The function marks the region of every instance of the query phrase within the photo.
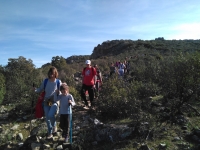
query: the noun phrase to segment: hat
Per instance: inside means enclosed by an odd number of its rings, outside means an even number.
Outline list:
[[[91,61],[90,60],[86,60],[85,64],[91,64]]]

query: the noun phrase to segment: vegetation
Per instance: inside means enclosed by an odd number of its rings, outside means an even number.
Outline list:
[[[144,41],[140,40],[136,41],[126,40],[115,40],[104,42],[95,47],[91,56],[72,56],[66,59],[61,56],[52,57],[51,64],[46,64],[37,70],[32,62],[21,56],[15,59],[9,59],[8,65],[0,68],[0,103],[4,104],[13,103],[25,111],[31,108],[29,103],[33,100],[31,88],[34,82],[38,87],[46,76],[48,68],[52,65],[58,68],[59,74],[59,78],[70,86],[70,91],[77,102],[81,101],[80,94],[81,83],[74,80],[74,75],[81,72],[86,59],[91,59],[93,64],[98,64],[104,75],[104,83],[102,87],[100,96],[97,102],[97,108],[94,114],[107,122],[115,122],[120,121],[133,124],[137,132],[132,135],[129,140],[130,144],[124,144],[128,147],[122,147],[128,149],[134,145],[134,142],[139,143],[148,143],[151,147],[155,148],[154,143],[166,143],[168,150],[175,146],[171,141],[170,135],[179,136],[184,137],[180,130],[181,126],[177,121],[177,115],[180,114],[192,117],[187,125],[190,130],[200,127],[199,116],[199,98],[200,92],[199,88],[200,84],[200,57],[199,40],[158,40]],[[126,58],[131,64],[131,72],[125,76],[122,81],[116,76],[112,78],[108,77],[110,63],[121,60],[123,62]],[[172,129],[166,133],[160,132],[164,127]],[[114,145],[104,145],[104,149],[112,149]],[[196,143],[190,142],[190,146],[196,148]],[[163,106],[162,110],[156,109],[156,105]],[[144,122],[148,122],[148,127],[144,127]],[[11,138],[8,135],[7,139]],[[186,139],[187,142],[191,141]],[[175,124],[178,126],[173,126]]]

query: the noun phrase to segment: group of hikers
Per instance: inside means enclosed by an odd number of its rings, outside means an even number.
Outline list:
[[[114,63],[116,64],[112,63],[111,62],[110,69],[110,76],[114,76],[112,75],[116,74],[120,77],[123,78],[124,74],[129,74],[130,70],[130,65],[129,61],[125,60],[126,61],[121,62],[123,61],[118,61]]]
[[[48,134],[47,139],[51,139],[53,137],[53,133],[57,132],[56,115],[56,114],[60,113],[60,122],[59,126],[62,130],[62,137],[64,138],[65,142],[68,142],[69,138],[69,117],[72,113],[72,107],[70,107],[75,105],[75,102],[73,97],[69,92],[69,88],[67,84],[66,83],[62,83],[58,78],[58,73],[57,69],[53,66],[49,69],[48,74],[48,78],[43,80],[39,88],[37,88],[33,87],[33,89],[36,93],[40,93],[44,91],[44,96],[43,101],[41,107],[43,108],[45,119],[47,126],[48,130]],[[86,67],[83,68],[82,73],[82,81],[81,96],[83,100],[85,105],[84,106],[85,109],[89,109],[88,100],[87,102],[86,95],[86,91],[88,92],[90,100],[90,108],[94,107],[94,102],[93,104],[94,97],[98,97],[99,88],[102,83],[102,76],[100,70],[97,65],[91,66],[91,62],[90,60],[86,60],[85,65],[86,63]]]
[[[39,93],[44,92],[44,96],[42,104],[41,108],[42,107],[43,108],[47,126],[48,130],[48,134],[47,139],[51,139],[53,137],[53,133],[57,132],[56,115],[56,114],[60,113],[60,122],[59,126],[62,130],[62,137],[64,138],[65,142],[68,142],[69,138],[69,117],[72,113],[72,107],[70,107],[75,105],[75,102],[73,97],[69,92],[69,88],[67,84],[66,83],[62,83],[58,78],[58,73],[57,69],[53,66],[49,69],[48,74],[48,78],[44,80],[41,84],[39,88],[32,87],[36,93]],[[103,84],[102,78],[102,74],[97,64],[96,63],[93,67],[91,64],[91,60],[86,60],[85,65],[87,66],[83,68],[82,73],[82,80],[81,97],[84,102],[84,104],[83,108],[86,109],[94,109],[94,98],[98,98],[100,86]],[[118,74],[121,78],[124,74],[125,73],[129,73],[128,63],[126,61],[123,63],[121,62],[111,63],[110,70],[110,76],[113,76],[113,74]],[[89,104],[88,101],[86,97],[86,93],[88,93],[90,102]]]

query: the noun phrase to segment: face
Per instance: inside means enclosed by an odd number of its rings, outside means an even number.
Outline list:
[[[61,92],[63,95],[67,95],[68,91],[67,89],[62,89]]]
[[[55,78],[55,73],[51,73],[50,76],[50,78]]]

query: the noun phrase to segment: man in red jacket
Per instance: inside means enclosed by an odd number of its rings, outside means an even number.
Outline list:
[[[86,60],[85,65],[86,63],[86,67],[83,69],[82,74],[82,83],[81,96],[85,103],[85,107],[83,108],[88,109],[88,103],[86,97],[85,92],[88,91],[90,102],[92,107],[93,106],[94,106],[93,102],[94,96],[94,91],[96,80],[96,74],[97,76],[96,70],[95,68],[91,66],[91,62],[90,60]]]

